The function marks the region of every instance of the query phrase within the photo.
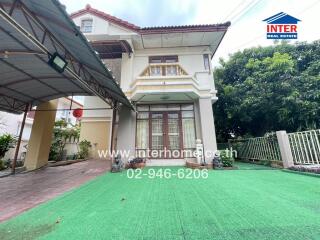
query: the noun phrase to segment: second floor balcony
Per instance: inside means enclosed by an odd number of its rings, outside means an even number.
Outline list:
[[[152,64],[148,64],[150,65],[144,70],[140,76],[140,77],[157,76],[155,77],[164,76],[170,76],[168,77],[177,76],[186,76],[188,75],[186,71],[177,63],[156,63]]]
[[[195,73],[192,75],[188,74],[186,70],[177,63],[150,63],[134,81],[130,86],[130,90],[125,94],[133,101],[143,102],[144,101],[188,101],[197,99],[201,96],[211,97],[216,99],[216,91],[207,86],[202,86],[201,79],[209,79],[208,72]]]

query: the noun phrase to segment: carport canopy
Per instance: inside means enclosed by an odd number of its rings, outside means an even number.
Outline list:
[[[0,110],[15,113],[24,112],[27,106],[32,107],[50,100],[71,95],[89,96],[98,96],[114,108],[120,103],[132,109],[131,103],[126,97],[111,73],[102,62],[81,32],[69,17],[64,8],[57,0],[40,1],[36,0],[0,0]],[[58,72],[48,63],[51,58],[57,55],[66,61],[67,65],[63,72]]]

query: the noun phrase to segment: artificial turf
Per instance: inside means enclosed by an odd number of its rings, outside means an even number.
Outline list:
[[[0,225],[0,240],[15,239],[136,239],[232,239],[243,240],[282,239],[289,240],[320,239],[320,179],[276,170],[253,169],[249,171],[241,164],[244,170],[209,171],[208,179],[179,179],[175,177],[168,179],[161,178],[149,179],[147,175],[139,179],[128,179],[126,172],[103,175],[78,188],[24,213]],[[176,172],[179,168],[171,168],[171,172]]]

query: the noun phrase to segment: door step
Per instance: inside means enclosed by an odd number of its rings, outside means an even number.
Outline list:
[[[146,166],[184,166],[186,162],[185,159],[153,159],[151,160],[147,160],[146,162]]]

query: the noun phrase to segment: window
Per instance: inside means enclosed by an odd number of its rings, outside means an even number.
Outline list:
[[[92,32],[93,24],[93,20],[91,19],[84,19],[86,20],[82,20],[81,23],[81,31],[84,33],[90,33]]]
[[[150,56],[149,59],[149,63],[173,63],[178,62],[178,56],[176,55],[172,55],[168,56]]]
[[[203,56],[204,62],[204,66],[205,70],[210,70],[210,64],[209,55],[208,54],[204,54]]]
[[[194,108],[193,104],[167,104],[165,105],[141,105],[137,106],[138,114],[137,113],[136,138],[136,149],[140,150],[153,149],[157,150],[166,148],[171,150],[178,149],[194,149],[196,145],[195,119],[194,118]]]
[[[136,145],[137,149],[145,149],[149,148],[149,114],[148,112],[144,112],[142,113],[138,113],[137,118],[137,124]]]

